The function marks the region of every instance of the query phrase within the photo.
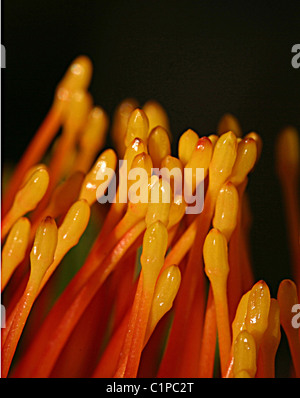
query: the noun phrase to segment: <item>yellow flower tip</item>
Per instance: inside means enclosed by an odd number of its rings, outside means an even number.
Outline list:
[[[299,147],[299,134],[297,130],[293,127],[289,126],[282,130],[279,135],[277,139],[276,151],[277,171],[279,176],[282,181],[289,181],[293,180],[298,181],[299,171],[299,160],[300,156]]]
[[[21,189],[17,192],[14,203],[14,209],[18,210],[18,213],[23,213],[19,215],[22,215],[33,210],[44,196],[47,190],[49,183],[49,174],[46,168],[40,167],[30,175],[26,182]]]
[[[176,193],[173,198],[173,200],[171,204],[169,215],[168,229],[172,228],[172,227],[180,222],[184,216],[186,208],[186,204],[180,194],[176,195]]]
[[[171,190],[170,185],[167,181],[161,178],[155,182],[155,183],[152,187],[150,193],[150,199],[146,215],[145,220],[147,227],[156,222],[159,221],[167,227],[169,220],[169,215],[171,204]]]
[[[83,55],[76,58],[72,63],[68,69],[59,86],[67,88],[74,91],[79,89],[86,90],[90,83],[92,75],[93,70],[93,66],[91,60],[86,56]]]
[[[178,154],[179,158],[184,166],[188,163],[199,139],[199,138],[198,134],[194,131],[190,129],[189,129],[183,133],[180,138],[178,144]]]
[[[25,174],[23,178],[23,180],[20,186],[21,189],[28,181],[33,174],[37,171],[41,169],[45,169],[48,173],[48,168],[45,164],[41,163],[39,163],[29,168],[27,172]]]
[[[72,95],[70,101],[69,106],[66,112],[65,121],[65,126],[67,130],[73,133],[79,133],[83,129],[92,106],[93,101],[91,95],[87,92],[83,90],[76,90]]]
[[[256,143],[257,148],[257,152],[256,163],[259,161],[262,151],[263,146],[263,142],[261,137],[258,133],[254,132],[250,132],[244,137],[245,139],[252,138]]]
[[[138,106],[136,99],[128,98],[121,102],[121,103],[117,108],[114,114],[111,132],[112,137],[117,149],[118,154],[120,158],[123,158],[126,149],[125,142],[125,138],[127,130],[128,120],[131,114]]]
[[[90,111],[80,142],[80,146],[93,151],[93,153],[98,152],[104,144],[105,140],[105,134],[107,130],[108,126],[108,117],[105,111],[100,107],[95,107]]]
[[[228,254],[227,242],[225,237],[218,229],[213,228],[209,232],[206,237],[204,244],[203,251],[204,260],[205,264],[205,272],[211,282],[213,286],[221,286],[223,287],[229,273]]]
[[[164,270],[159,277],[155,287],[152,304],[147,327],[146,337],[145,341],[152,333],[160,319],[172,308],[173,302],[176,296],[180,286],[181,280],[181,274],[179,268],[175,265],[171,265]]]
[[[232,342],[234,343],[236,338],[241,331],[245,329],[245,323],[247,314],[248,302],[250,294],[250,291],[248,291],[241,298],[236,311],[235,317],[232,323]]]
[[[154,287],[161,269],[164,263],[165,254],[167,249],[168,233],[165,225],[159,220],[158,220],[148,225],[143,238],[143,249],[141,257],[141,263],[143,275],[144,279],[143,280],[144,286],[150,287],[150,286]]]
[[[210,189],[219,191],[220,187],[224,184],[231,174],[233,166],[235,162],[237,154],[237,138],[233,132],[230,131],[221,135],[215,145],[212,157],[209,168],[210,181],[209,182]]]
[[[204,170],[204,178],[206,177],[211,159],[213,151],[213,146],[211,142],[208,137],[201,137],[197,142],[189,160],[186,165],[186,168],[203,168]]]
[[[219,137],[215,134],[212,134],[207,137],[210,139],[210,140],[213,146],[214,149],[216,143],[217,142]]]
[[[135,138],[139,138],[146,143],[149,129],[149,124],[148,119],[145,113],[142,109],[136,108],[130,115],[128,121],[127,129],[125,138],[125,142],[126,148]]]
[[[128,180],[128,197],[129,199],[127,213],[130,214],[137,220],[145,217],[147,210],[151,187],[151,180],[152,168],[153,166],[151,157],[147,153],[143,152],[136,156],[133,160],[130,173],[128,175],[129,179]],[[146,172],[147,177],[145,177],[147,181],[147,185],[145,184],[145,180],[139,176],[139,170],[142,169]],[[138,177],[136,178],[135,170],[137,171]]]
[[[16,268],[22,261],[25,257],[26,251],[28,245],[31,225],[29,220],[25,217],[20,217],[12,227],[9,233],[2,251],[1,276],[1,283],[2,289],[5,287],[10,277],[13,273]]]
[[[282,280],[279,286],[277,294],[277,298],[280,309],[280,320],[283,327],[286,331],[291,331],[294,333],[296,329],[292,327],[292,318],[294,315],[292,308],[294,305],[299,303],[298,299],[297,288],[296,284],[290,279]]]
[[[234,343],[234,351],[233,376],[236,377],[239,373],[241,378],[241,372],[247,372],[251,378],[254,378],[256,373],[257,368],[256,361],[256,346],[255,341],[253,337],[247,330],[242,330],[238,335]],[[245,375],[245,373],[242,374]]]
[[[242,130],[239,122],[237,118],[231,114],[230,113],[226,113],[221,119],[218,125],[218,135],[221,135],[229,131],[231,131],[238,137],[242,137]]]
[[[237,154],[230,178],[230,180],[233,184],[237,186],[241,184],[245,179],[254,166],[256,162],[257,158],[257,146],[256,141],[252,138],[248,137],[248,138],[243,139],[239,142],[237,150]]]
[[[67,110],[73,92],[79,90],[86,90],[90,83],[92,75],[93,68],[91,60],[85,56],[78,56],[72,63],[57,87],[56,92],[54,103],[54,106],[58,106],[62,108],[63,112]]]
[[[140,138],[135,137],[133,140],[127,147],[124,156],[124,160],[128,161],[127,162],[127,171],[129,172],[131,168],[132,164],[133,161],[136,156],[141,153],[148,153],[147,144],[146,146],[145,142]]]
[[[153,100],[149,100],[144,104],[143,109],[149,121],[149,133],[151,132],[153,128],[159,126],[163,127],[170,135],[170,129],[168,116],[165,110],[158,102]]]
[[[235,187],[231,182],[226,182],[222,187],[217,197],[215,208],[215,212],[213,220],[213,226],[217,229],[222,232],[228,242],[236,226],[237,222],[238,211],[239,205],[239,196],[237,191]]]
[[[40,283],[44,275],[54,259],[54,254],[56,249],[58,238],[58,234],[57,227],[55,221],[52,217],[48,216],[39,224],[37,229],[34,242],[33,247],[30,254],[31,268],[31,278],[33,278],[36,283]]]
[[[170,179],[170,183],[172,191],[174,195],[183,193],[182,192],[183,186],[183,181],[184,169],[182,164],[180,160],[177,158],[170,155],[168,155],[162,159],[160,171],[163,177],[164,175],[166,179],[168,176]]]
[[[259,346],[262,338],[267,328],[268,324],[268,319],[271,301],[269,288],[263,280],[259,281],[252,287],[249,298],[248,303],[246,322],[245,321],[247,331],[254,337],[257,346]]]
[[[162,160],[167,156],[171,154],[171,147],[168,132],[162,126],[156,126],[150,133],[148,139],[148,147],[149,153],[152,159],[154,168],[160,168]]]
[[[109,148],[101,153],[93,166],[88,174],[86,175],[82,184],[81,190],[79,195],[79,199],[85,199],[90,206],[96,201],[98,195],[97,191],[100,184],[104,184],[102,183],[106,176],[105,185],[106,188],[108,186],[113,177],[113,171],[115,170],[117,163],[117,156],[114,150]]]
[[[77,201],[71,206],[58,230],[58,238],[57,247],[55,253],[55,260],[62,258],[71,248],[77,244],[79,240],[86,228],[88,224],[90,216],[90,207],[86,200],[82,199]]]

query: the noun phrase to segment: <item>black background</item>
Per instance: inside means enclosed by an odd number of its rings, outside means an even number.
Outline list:
[[[293,69],[291,47],[300,41],[300,2],[282,1],[199,1],[61,0],[44,1],[38,0],[4,0],[2,14],[2,41],[7,51],[7,68],[3,71],[2,104],[2,159],[4,163],[17,161],[51,105],[54,89],[72,60],[80,54],[87,54],[94,63],[94,74],[90,89],[96,103],[102,106],[111,118],[116,105],[127,96],[134,97],[142,104],[152,97],[164,106],[168,113],[174,138],[173,146],[175,151],[179,135],[188,128],[192,128],[202,136],[213,133],[221,116],[226,112],[232,112],[240,121],[244,132],[256,131],[261,135],[264,144],[262,157],[249,182],[249,193],[253,212],[252,253],[256,279],[263,279],[269,284],[272,296],[276,297],[278,285],[281,279],[290,277],[290,261],[280,187],[275,172],[274,146],[276,137],[281,128],[290,123],[300,129],[300,69]]]

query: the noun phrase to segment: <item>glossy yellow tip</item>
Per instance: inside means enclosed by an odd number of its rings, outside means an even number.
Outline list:
[[[137,107],[130,115],[128,121],[127,129],[125,139],[125,147],[129,146],[132,141],[136,138],[138,138],[142,140],[142,141],[146,143],[149,129],[149,124],[148,119],[144,111],[138,108]]]
[[[121,103],[117,108],[114,114],[111,132],[112,137],[118,153],[119,157],[123,158],[126,148],[125,143],[125,139],[127,128],[129,118],[131,114],[138,106],[136,99],[128,98],[121,102]]]
[[[245,324],[246,320],[248,306],[248,302],[250,294],[250,291],[249,291],[243,295],[238,305],[236,312],[235,317],[232,323],[232,341],[234,345],[234,343],[239,333],[246,328]]]
[[[86,228],[89,221],[90,215],[90,207],[85,200],[79,200],[73,204],[66,215],[61,225],[58,230],[58,238],[57,247],[55,253],[55,261],[62,258],[71,248],[77,244],[79,240]]]
[[[153,100],[149,100],[144,104],[143,109],[149,121],[149,133],[151,132],[154,127],[160,126],[164,128],[169,134],[170,132],[169,120],[165,110],[158,102]]]
[[[294,179],[294,180],[298,181],[299,171],[299,160],[300,156],[299,147],[299,134],[297,130],[293,127],[287,127],[282,130],[277,139],[276,151],[277,169],[278,174],[282,181]]]
[[[29,220],[24,217],[20,217],[12,227],[9,233],[6,241],[3,247],[2,252],[1,275],[1,286],[3,290],[11,276],[19,264],[21,263],[25,256],[29,240],[30,233],[30,229],[31,225]]]
[[[213,220],[213,224],[214,228],[218,229],[226,238],[227,242],[229,241],[232,234],[236,226],[239,206],[239,196],[237,191],[235,187],[231,182],[226,182],[222,187],[217,197],[215,208],[215,212]]]
[[[257,145],[254,139],[250,138],[247,138],[240,141],[238,145],[236,159],[231,173],[230,180],[233,184],[237,186],[241,184],[245,179],[254,166],[256,162],[257,156]]]
[[[296,331],[292,324],[292,319],[295,314],[291,311],[294,305],[299,303],[296,284],[290,279],[282,280],[279,286],[277,294],[277,298],[280,309],[280,317],[281,323],[285,330],[289,330]]]
[[[173,302],[176,296],[180,286],[181,280],[181,274],[179,269],[175,264],[166,268],[161,274],[158,279],[155,289],[153,297],[152,305],[149,317],[147,328],[145,341],[147,341],[150,336],[155,328],[157,324],[168,311],[172,308]]]
[[[178,144],[178,154],[179,158],[184,166],[188,163],[199,139],[199,138],[198,134],[194,131],[190,129],[189,129],[183,133],[180,138]]]
[[[60,83],[58,87],[63,87],[67,89],[75,91],[78,90],[86,90],[90,83],[92,75],[93,70],[93,66],[91,60],[86,56],[79,56],[73,61]]]
[[[263,145],[263,142],[261,137],[258,133],[254,132],[250,132],[243,138],[246,139],[250,138],[252,139],[256,142],[257,150],[256,164],[259,160],[262,152]]]
[[[259,281],[252,287],[249,298],[248,303],[246,322],[246,328],[249,333],[253,336],[258,348],[262,338],[268,326],[268,319],[270,307],[270,301],[271,301],[269,289],[267,285],[264,281]]]
[[[235,378],[237,376],[241,377],[241,372],[247,372],[251,378],[254,378],[256,373],[257,368],[256,363],[256,346],[255,341],[251,334],[246,330],[242,330],[238,335],[235,341],[234,346],[234,353],[233,374]]]
[[[193,178],[195,185],[196,183],[195,177],[197,168],[203,168],[204,174],[204,179],[208,173],[208,169],[211,161],[213,150],[213,146],[209,138],[205,137],[201,137],[196,143],[189,160],[186,164],[185,169],[191,168],[193,171]]]
[[[236,159],[237,151],[237,139],[234,133],[230,131],[230,132],[221,135],[215,145],[213,153],[211,162],[209,168],[209,174],[210,178],[209,185],[210,189],[215,190],[218,192],[221,187],[231,175],[232,169]]]
[[[87,120],[87,118],[92,106],[92,99],[90,94],[83,90],[76,90],[72,95],[70,99],[70,103],[68,109],[66,113],[65,124],[65,131],[69,132],[73,134],[77,134],[82,131]]]
[[[135,138],[128,146],[126,149],[125,153],[124,158],[127,162],[127,171],[129,172],[130,168],[131,170],[132,163],[135,157],[139,154],[144,153],[148,153],[147,146],[143,140],[139,138]]]
[[[203,249],[203,253],[205,265],[205,272],[212,284],[217,287],[219,285],[223,287],[229,273],[228,254],[227,242],[225,237],[218,229],[212,228],[208,234],[205,240]]]
[[[100,184],[103,184],[103,180],[104,180],[106,176],[105,185],[106,188],[108,186],[113,177],[113,173],[115,170],[117,162],[117,157],[115,152],[111,149],[107,149],[99,156],[94,165],[90,171],[84,179],[79,196],[79,199],[85,199],[90,206],[97,200],[97,190]]]
[[[153,129],[149,135],[148,140],[148,147],[149,153],[152,159],[154,168],[160,168],[162,160],[167,156],[171,154],[171,147],[169,138],[168,133],[163,127],[159,126]]]
[[[22,186],[17,193],[14,200],[13,204],[11,208],[4,218],[2,225],[2,239],[6,236],[11,227],[16,221],[16,220],[24,215],[29,212],[35,209],[38,204],[44,196],[47,190],[49,183],[49,175],[47,169],[43,168],[39,168],[31,174],[27,180]]]
[[[214,149],[216,143],[217,142],[219,137],[215,134],[212,134],[207,137],[210,139],[210,140],[213,146]]]
[[[30,279],[35,284],[39,285],[44,275],[54,259],[54,255],[57,245],[58,237],[58,233],[56,224],[53,218],[48,216],[40,223],[36,233],[34,242],[33,247],[30,254],[31,270]]]
[[[167,248],[168,237],[168,233],[165,225],[160,221],[156,221],[149,226],[148,226],[145,232],[143,240],[143,249],[141,257],[141,263],[143,275],[143,280],[144,286],[150,287],[150,286],[154,287],[155,284],[161,269],[164,263],[164,259]]]
[[[172,197],[171,196],[171,189],[169,183],[163,179],[159,179],[152,187],[150,193],[150,199],[145,219],[147,227],[156,222],[156,221],[160,221],[162,223],[167,227],[169,219],[169,214],[170,210]]]
[[[147,211],[151,187],[151,175],[153,166],[151,157],[147,153],[142,152],[136,156],[133,160],[130,171],[128,174],[128,197],[129,201],[128,204],[127,213],[134,217],[135,220],[137,220],[145,217]],[[144,178],[140,173],[144,170]]]
[[[242,137],[242,130],[239,122],[237,118],[233,115],[229,113],[226,113],[221,119],[218,125],[217,132],[218,130],[218,135],[221,135],[229,131],[231,131],[238,137]]]
[[[100,107],[94,107],[90,112],[81,138],[80,139],[80,144],[81,148],[87,149],[93,152],[96,153],[103,147],[105,140],[109,121],[106,112]]]

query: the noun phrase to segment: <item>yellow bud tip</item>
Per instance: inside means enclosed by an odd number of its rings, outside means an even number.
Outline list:
[[[299,134],[297,130],[293,127],[287,127],[282,130],[277,139],[276,151],[277,153],[277,172],[282,181],[294,179],[298,182],[299,168]]]
[[[157,102],[153,100],[150,100],[145,103],[143,107],[143,110],[147,116],[147,117],[149,121],[149,133],[151,132],[154,127],[160,126],[164,128],[169,134],[170,130],[170,129],[168,117],[166,112],[162,106]]]
[[[213,220],[213,226],[217,229],[222,232],[228,242],[230,239],[231,235],[235,228],[237,223],[238,210],[239,206],[239,196],[237,191],[235,187],[231,182],[226,182],[222,187],[217,197],[215,209],[215,214]]]
[[[125,140],[128,122],[130,116],[134,109],[138,108],[138,102],[134,99],[128,98],[121,102],[121,103],[117,108],[114,114],[112,128],[111,132],[113,140],[117,148],[117,151],[120,158],[123,158],[126,149],[125,144]]]
[[[143,153],[148,153],[147,147],[143,140],[140,138],[136,137],[129,145],[126,149],[125,153],[124,158],[127,162],[127,167],[128,173],[131,168],[132,164],[132,163],[135,157],[139,154],[145,152]]]
[[[151,132],[148,138],[148,147],[149,153],[152,159],[154,168],[160,168],[162,160],[167,156],[171,154],[171,147],[169,137],[167,132],[162,126],[156,126]]]
[[[29,220],[25,217],[20,217],[16,222],[11,229],[8,236],[2,251],[1,277],[1,281],[2,289],[5,287],[10,277],[16,268],[21,262],[24,258],[26,253],[27,246],[29,241],[30,231],[31,225]]]
[[[58,239],[57,248],[55,254],[55,259],[60,258],[74,246],[78,243],[79,240],[86,228],[89,221],[90,215],[90,207],[85,200],[79,200],[73,204],[66,215],[58,231]]]
[[[16,195],[14,206],[17,206],[22,213],[24,214],[34,209],[43,197],[48,187],[49,183],[49,175],[47,169],[43,168],[39,168],[39,169],[32,173],[26,182]]]
[[[106,113],[102,108],[98,107],[94,107],[90,112],[88,116],[87,122],[82,136],[80,140],[80,145],[84,148],[88,148],[96,152],[103,146],[105,139],[105,134],[107,130],[108,126],[108,117]]]
[[[231,114],[227,112],[221,119],[218,125],[218,135],[221,135],[229,131],[231,131],[238,137],[242,137],[242,130],[239,122],[237,118]]]
[[[78,56],[72,63],[68,69],[60,84],[59,83],[59,87],[63,87],[70,90],[76,90],[80,89],[85,90],[87,89],[90,83],[92,75],[93,68],[91,60],[86,56]]]
[[[219,281],[223,283],[227,278],[229,271],[227,242],[225,237],[218,229],[212,228],[206,237],[204,244],[203,251],[204,260],[205,264],[205,270],[206,274],[212,283],[218,282]]]
[[[126,147],[136,138],[140,138],[142,141],[147,142],[148,131],[149,129],[149,124],[148,119],[144,111],[138,108],[131,113],[131,114],[128,120],[127,130],[125,139],[125,143]]]
[[[92,106],[92,98],[90,94],[83,90],[76,90],[72,95],[68,109],[66,113],[66,117],[65,124],[66,128],[73,130],[77,133],[79,131],[83,128],[85,124],[89,113]]]
[[[171,309],[174,300],[176,296],[180,286],[181,280],[181,274],[179,268],[175,265],[171,265],[164,270],[159,277],[155,289],[152,304],[151,311],[150,311],[147,329],[146,336],[146,340],[152,332],[160,319]]]
[[[56,249],[58,236],[57,227],[55,221],[52,217],[48,216],[39,224],[38,230],[37,229],[33,246],[30,256],[31,264],[31,270],[33,277],[40,281],[51,264],[54,258],[54,254]]]
[[[257,151],[256,164],[260,158],[262,151],[263,146],[263,142],[261,137],[258,133],[254,132],[249,132],[245,137],[245,139],[252,138],[256,143],[257,149]]]
[[[171,204],[171,189],[169,184],[165,179],[160,179],[151,187],[150,196],[150,203],[149,203],[145,219],[147,227],[158,220],[166,226],[168,225],[170,208]]]
[[[257,145],[255,140],[249,137],[244,139],[239,142],[237,150],[237,154],[230,178],[230,180],[233,184],[237,186],[241,184],[245,179],[254,166],[256,162],[257,156]]]
[[[184,166],[188,163],[199,139],[199,138],[198,134],[194,131],[190,129],[189,129],[183,133],[180,138],[178,144],[178,154],[179,158]]]
[[[115,170],[117,162],[117,156],[113,149],[107,149],[99,156],[94,165],[90,171],[86,176],[82,184],[81,190],[79,195],[79,199],[85,199],[90,206],[96,201],[97,197],[97,190],[100,184],[102,184],[104,177],[108,177],[105,183],[106,188],[109,184],[109,183],[113,177],[113,171]]]
[[[215,145],[214,150],[209,168],[210,182],[210,187],[218,191],[223,183],[225,183],[231,174],[233,166],[234,165],[237,153],[237,138],[233,132],[230,131],[226,133],[221,135]]]
[[[241,372],[247,372],[250,377],[254,378],[256,373],[256,346],[255,341],[251,334],[246,330],[242,330],[238,335],[234,343],[234,355],[233,374],[235,378]]]
[[[254,338],[258,346],[261,341],[263,335],[268,325],[268,320],[270,305],[270,293],[269,289],[267,285],[264,281],[258,281],[252,288],[250,294],[248,302],[246,322],[246,328],[251,334]]]

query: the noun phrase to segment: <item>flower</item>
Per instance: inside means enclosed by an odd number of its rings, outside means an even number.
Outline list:
[[[260,136],[253,132],[243,137],[238,121],[229,113],[220,120],[217,134],[201,137],[190,128],[182,134],[178,143],[178,156],[171,155],[171,136],[167,113],[156,101],[149,101],[141,109],[133,98],[124,100],[116,110],[111,130],[115,149],[103,149],[108,128],[108,117],[102,107],[94,106],[88,90],[93,67],[87,57],[81,56],[73,62],[57,88],[53,105],[15,170],[3,197],[2,244],[2,289],[7,312],[6,327],[2,329],[2,377],[213,377],[216,355],[221,365],[221,377],[273,377],[275,373],[275,356],[280,343],[282,327],[288,339],[296,377],[300,376],[300,345],[299,332],[292,324],[293,306],[298,303],[299,285],[299,250],[296,223],[299,212],[296,192],[299,157],[297,150],[298,133],[291,127],[283,131],[278,142],[278,171],[285,196],[294,264],[294,281],[287,279],[281,282],[276,299],[271,296],[266,282],[254,280],[249,253],[249,224],[250,212],[247,195],[248,176],[253,170],[261,154],[262,144]],[[128,201],[128,191],[145,187],[147,201]],[[137,188],[129,174],[138,168],[145,172]],[[108,205],[99,199],[117,182],[116,189]],[[83,249],[85,254],[78,270],[70,269],[76,258]],[[195,212],[189,198],[197,201],[202,191],[205,201]],[[115,173],[118,159],[128,162]],[[149,199],[156,189],[158,200]],[[162,199],[168,192],[169,200]],[[165,174],[159,176],[159,167]]]

